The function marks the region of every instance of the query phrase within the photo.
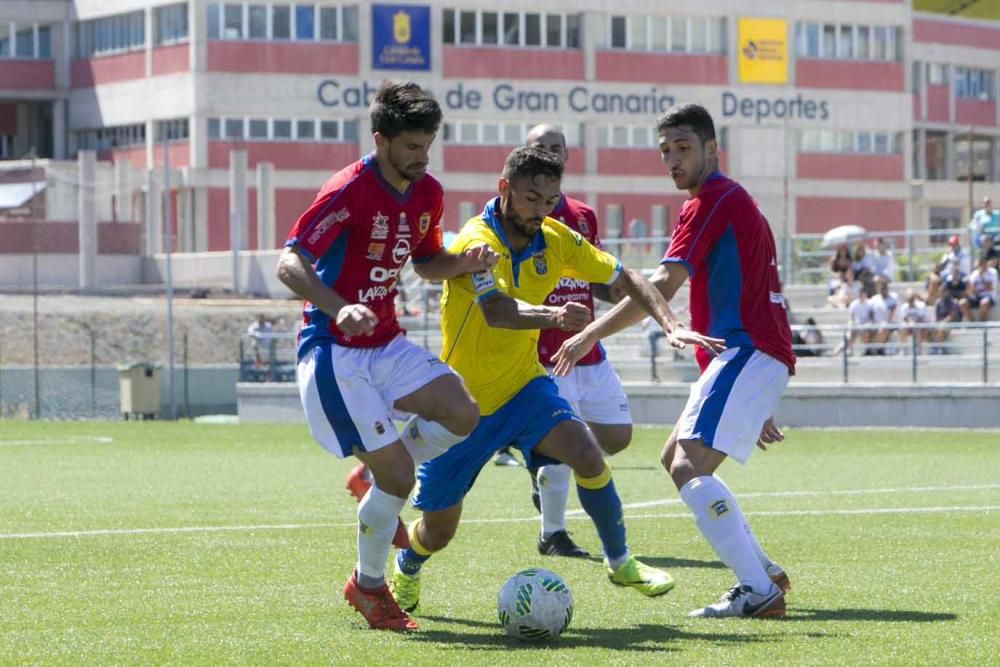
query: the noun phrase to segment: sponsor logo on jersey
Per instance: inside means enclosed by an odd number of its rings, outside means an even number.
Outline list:
[[[405,212],[400,212],[397,230],[398,235],[403,236],[410,236],[411,232],[408,222],[407,217]]]
[[[535,253],[532,255],[532,259],[535,270],[538,275],[544,275],[548,272],[546,260],[543,253]]]
[[[784,304],[784,298],[782,294],[774,292],[769,292],[769,298],[771,303],[782,305]]]
[[[366,288],[368,289],[358,289],[358,303],[362,304],[381,299],[387,298],[390,292],[391,286],[381,285],[377,285]]]
[[[369,275],[370,280],[380,283],[390,281],[395,281],[399,273],[399,269],[395,268],[391,269],[381,266],[373,266]]]
[[[559,279],[555,289],[585,289],[589,290],[591,286],[589,282],[582,280],[564,276]]]
[[[380,211],[372,218],[371,240],[383,240],[387,239],[389,232],[388,217],[383,215]]]
[[[578,233],[576,231],[570,230],[576,245],[582,246],[584,240],[582,236]]]
[[[408,238],[397,238],[392,251],[392,257],[394,262],[398,265],[405,263],[411,252],[411,246]]]
[[[307,240],[310,243],[315,243],[332,225],[340,223],[347,219],[350,213],[346,207],[332,213],[325,218],[321,220]]]
[[[421,236],[425,235],[429,229],[431,222],[431,214],[428,212],[424,212],[419,219],[419,232]]]
[[[482,271],[471,274],[472,281],[474,290],[477,294],[481,294],[491,289],[495,288],[496,284],[493,275],[491,271]]]
[[[370,243],[368,247],[367,256],[367,260],[380,261],[384,255],[385,247],[385,243]]]

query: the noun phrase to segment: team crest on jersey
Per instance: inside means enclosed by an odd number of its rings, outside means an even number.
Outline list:
[[[402,236],[409,236],[411,233],[410,226],[409,228],[407,217],[405,212],[401,212],[399,216],[398,226],[397,229],[397,233]]]
[[[547,264],[543,253],[539,252],[532,255],[532,259],[536,273],[539,275],[545,275],[547,272]]]
[[[572,230],[570,230],[573,238],[577,246],[582,246],[584,238],[578,233]]]
[[[385,243],[370,243],[368,247],[367,258],[368,260],[377,261],[381,260],[384,254],[385,248]]]
[[[580,231],[584,234],[589,234],[589,229],[588,224],[585,219],[581,218],[578,222],[578,227],[579,225]]]
[[[387,239],[389,232],[388,217],[384,215],[379,211],[372,219],[371,239],[376,240],[383,240]]]
[[[426,235],[429,229],[431,221],[431,217],[430,213],[426,212],[420,216],[419,221],[419,231],[421,236]]]

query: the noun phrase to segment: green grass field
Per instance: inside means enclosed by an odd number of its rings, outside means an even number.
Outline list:
[[[199,425],[178,423],[0,423],[0,664],[191,664],[523,665],[773,664],[997,664],[1000,647],[996,585],[1000,561],[1000,440],[998,432],[790,431],[785,442],[755,456],[748,469],[729,462],[721,470],[770,554],[788,570],[793,583],[787,619],[777,621],[688,619],[686,612],[713,601],[731,585],[731,577],[703,542],[656,460],[663,429],[639,429],[632,447],[612,461],[624,503],[632,550],[675,574],[678,587],[663,598],[649,599],[609,584],[599,563],[538,556],[533,546],[537,525],[524,470],[488,466],[466,503],[466,520],[452,545],[425,566],[420,633],[408,637],[368,631],[339,592],[354,563],[354,504],[341,485],[351,463],[334,459],[312,443],[304,427]],[[577,615],[562,638],[549,646],[526,645],[502,636],[495,619],[495,596],[506,576],[533,564],[560,572],[574,592]],[[597,552],[597,538],[587,518],[574,514],[569,526],[583,546]]]
[[[980,18],[1000,20],[1000,0],[913,0],[913,8],[917,11],[932,12],[946,14],[950,14],[967,18]]]

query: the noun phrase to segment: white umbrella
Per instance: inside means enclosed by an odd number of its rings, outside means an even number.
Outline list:
[[[856,225],[842,225],[829,230],[824,235],[822,243],[824,247],[828,247],[846,244],[863,239],[867,236],[867,232],[863,227]]]

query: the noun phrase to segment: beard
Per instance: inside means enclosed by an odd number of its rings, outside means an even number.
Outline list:
[[[411,182],[415,182],[419,180],[426,174],[427,164],[416,162],[406,163],[394,156],[390,152],[388,156],[390,165],[400,176]]]
[[[523,237],[529,239],[533,237],[538,230],[542,222],[542,218],[532,218],[524,219],[516,212],[512,204],[508,201],[505,206],[501,205],[501,212],[505,220]]]

